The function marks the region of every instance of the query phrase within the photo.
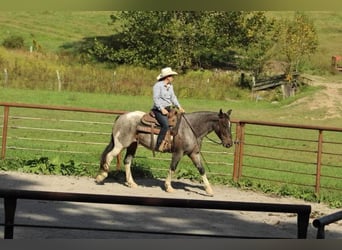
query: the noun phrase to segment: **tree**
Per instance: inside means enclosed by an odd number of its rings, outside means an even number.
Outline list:
[[[169,65],[181,70],[199,68],[220,68],[235,65],[236,55],[243,55],[239,58],[248,58],[239,65],[248,68],[254,67],[258,68],[270,46],[270,42],[272,25],[267,20],[263,12],[232,11],[228,12],[206,11],[123,11],[112,14],[111,18],[115,33],[109,43],[103,44],[98,40],[94,40],[94,46],[89,50],[89,54],[98,58],[102,61],[109,61],[119,64],[130,64],[153,68],[158,68]]]
[[[159,67],[163,65],[175,65],[174,67],[185,69],[191,67],[193,57],[192,55],[196,45],[201,21],[201,12],[185,11],[125,11],[111,16],[113,25],[119,22],[121,23],[119,30],[121,34],[119,44],[124,44],[124,47],[120,47],[113,51],[114,55],[112,57],[115,61],[124,56],[131,55],[125,58],[125,62],[150,67]]]
[[[308,16],[300,12],[295,12],[293,20],[289,21],[287,20],[282,24],[280,36],[280,47],[282,52],[285,56],[288,64],[288,68],[286,73],[289,74],[294,71],[298,71],[301,62],[307,57],[308,57],[316,51],[318,44],[318,40],[314,25],[312,21]]]
[[[238,41],[238,45],[237,50],[239,50],[241,55],[241,59],[239,61],[239,67],[251,71],[256,79],[262,71],[264,65],[271,55],[271,49],[275,46],[277,39],[276,40],[277,35],[275,27],[275,19],[267,19],[264,12],[252,12],[244,17],[244,21],[240,27],[241,34]]]

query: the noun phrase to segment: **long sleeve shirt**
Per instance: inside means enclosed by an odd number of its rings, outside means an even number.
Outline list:
[[[174,92],[173,85],[171,84],[166,85],[163,81],[157,81],[153,87],[153,103],[154,101],[153,109],[157,109],[160,110],[165,107],[173,105],[177,107],[181,107],[176,96]]]

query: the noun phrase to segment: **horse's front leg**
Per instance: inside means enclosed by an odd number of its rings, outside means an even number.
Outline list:
[[[166,192],[174,192],[174,190],[171,183],[172,179],[172,177],[182,156],[182,154],[177,152],[174,152],[172,156],[172,158],[169,170],[167,177],[165,181],[165,188]]]
[[[137,142],[133,142],[127,149],[126,154],[124,160],[125,171],[126,177],[126,185],[133,188],[138,186],[134,180],[132,176],[131,169],[131,164],[136,152],[137,146],[138,146]]]
[[[208,180],[206,175],[205,170],[201,162],[200,153],[193,153],[189,155],[189,156],[193,163],[196,167],[201,175],[204,186],[205,192],[206,190],[207,195],[212,196],[214,195],[212,188]]]

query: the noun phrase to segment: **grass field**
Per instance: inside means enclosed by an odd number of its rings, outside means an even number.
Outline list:
[[[0,41],[12,35],[21,35],[25,40],[27,51],[32,44],[33,39],[39,43],[44,51],[53,52],[57,52],[64,46],[66,46],[71,43],[81,41],[83,38],[88,37],[104,36],[112,34],[112,29],[108,24],[111,11],[77,11],[73,12],[69,11],[16,11],[14,12],[0,11]]]
[[[56,52],[62,48],[67,48],[73,43],[82,41],[85,38],[89,38],[99,36],[107,36],[113,34],[113,27],[109,25],[111,11],[17,11],[13,12],[5,11],[0,11],[0,42],[5,38],[11,35],[20,35],[25,39],[25,43],[28,51],[33,39],[37,41],[45,51],[52,52]],[[331,61],[331,56],[342,54],[342,50],[340,45],[342,12],[322,11],[307,11],[306,13],[313,21],[317,31],[319,42],[318,52],[311,58],[316,66],[324,67],[322,69],[329,69]],[[292,18],[294,12],[288,11],[268,11],[267,15],[278,18]]]

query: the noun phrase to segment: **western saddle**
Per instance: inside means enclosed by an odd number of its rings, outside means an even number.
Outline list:
[[[160,131],[160,125],[158,121],[156,119],[153,111],[151,109],[151,111],[145,114],[141,119],[140,123],[137,127],[137,132],[150,133],[151,135],[151,147],[154,154],[155,143],[154,139],[154,135],[158,135]],[[164,152],[172,152],[173,136],[175,136],[177,132],[177,127],[180,113],[175,109],[171,109],[169,113],[168,114],[168,118],[169,128],[164,139],[159,148],[159,151]]]

